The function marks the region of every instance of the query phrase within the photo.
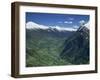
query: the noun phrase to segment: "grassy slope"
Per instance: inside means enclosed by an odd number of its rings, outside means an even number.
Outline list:
[[[27,67],[36,66],[48,66],[61,65],[65,65],[70,64],[70,63],[60,58],[60,56],[59,56],[61,52],[63,47],[62,46],[62,45],[64,42],[66,38],[52,37],[43,37],[41,38],[36,36],[35,38],[34,36],[34,39],[27,40],[26,44],[27,48],[26,50],[27,54],[26,59],[27,57],[26,61],[26,65]]]
[[[41,30],[37,30],[39,31],[27,31],[26,34],[26,65],[27,67],[40,66],[52,66],[61,65],[80,64],[88,64],[89,62],[89,34],[87,30],[80,32],[81,31],[77,32],[73,33],[75,32],[70,33],[75,35],[70,36],[69,32],[61,34],[60,33],[56,31],[58,33],[49,32]],[[69,35],[70,37],[67,36]]]

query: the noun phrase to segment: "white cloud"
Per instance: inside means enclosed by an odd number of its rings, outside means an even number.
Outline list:
[[[66,23],[68,23],[68,21],[63,22]]]
[[[73,28],[78,29],[79,27],[80,26],[74,25]]]
[[[68,23],[72,24],[74,22],[71,21]]]
[[[61,23],[70,24],[74,23],[71,21],[60,21],[57,23]]]
[[[64,23],[61,21],[57,22],[60,23]]]
[[[82,20],[78,22],[81,24],[79,25],[84,25],[86,23],[84,22],[86,21]]]
[[[49,28],[53,29],[54,28],[58,30],[59,31],[65,31],[63,30],[70,31],[76,31],[77,29],[70,27],[71,28],[66,27],[54,26],[47,26],[35,23],[35,22],[30,21],[26,23],[26,28],[29,29],[49,29]]]
[[[70,24],[74,23],[71,21],[64,21],[64,23]]]

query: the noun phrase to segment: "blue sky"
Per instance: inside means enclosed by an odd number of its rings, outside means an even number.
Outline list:
[[[89,20],[89,15],[84,15],[70,14],[59,14],[45,13],[40,13],[26,12],[26,23],[30,21],[35,22],[35,23],[47,26],[56,26],[65,27],[69,27],[80,26],[80,21],[85,21],[87,23]]]

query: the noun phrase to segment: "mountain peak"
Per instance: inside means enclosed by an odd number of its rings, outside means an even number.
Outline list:
[[[49,28],[43,25],[38,24],[34,22],[30,21],[31,22],[27,22],[26,27],[28,29],[46,29]]]
[[[89,22],[83,25],[80,25],[80,26],[77,31],[83,31],[85,28],[85,30],[89,30]]]
[[[35,23],[36,22],[29,21],[31,22],[27,22],[26,25],[26,29],[38,29],[49,30],[56,31],[54,30],[59,31],[76,31],[78,30],[71,27],[66,27],[54,26],[47,26]]]

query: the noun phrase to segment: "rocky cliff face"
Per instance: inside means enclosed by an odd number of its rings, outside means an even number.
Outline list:
[[[61,58],[67,60],[65,61],[70,61],[70,63],[75,64],[88,64],[89,62],[89,29],[87,27],[83,26],[82,26],[74,33],[76,34],[73,34],[70,38],[65,41],[63,50],[60,55]]]

